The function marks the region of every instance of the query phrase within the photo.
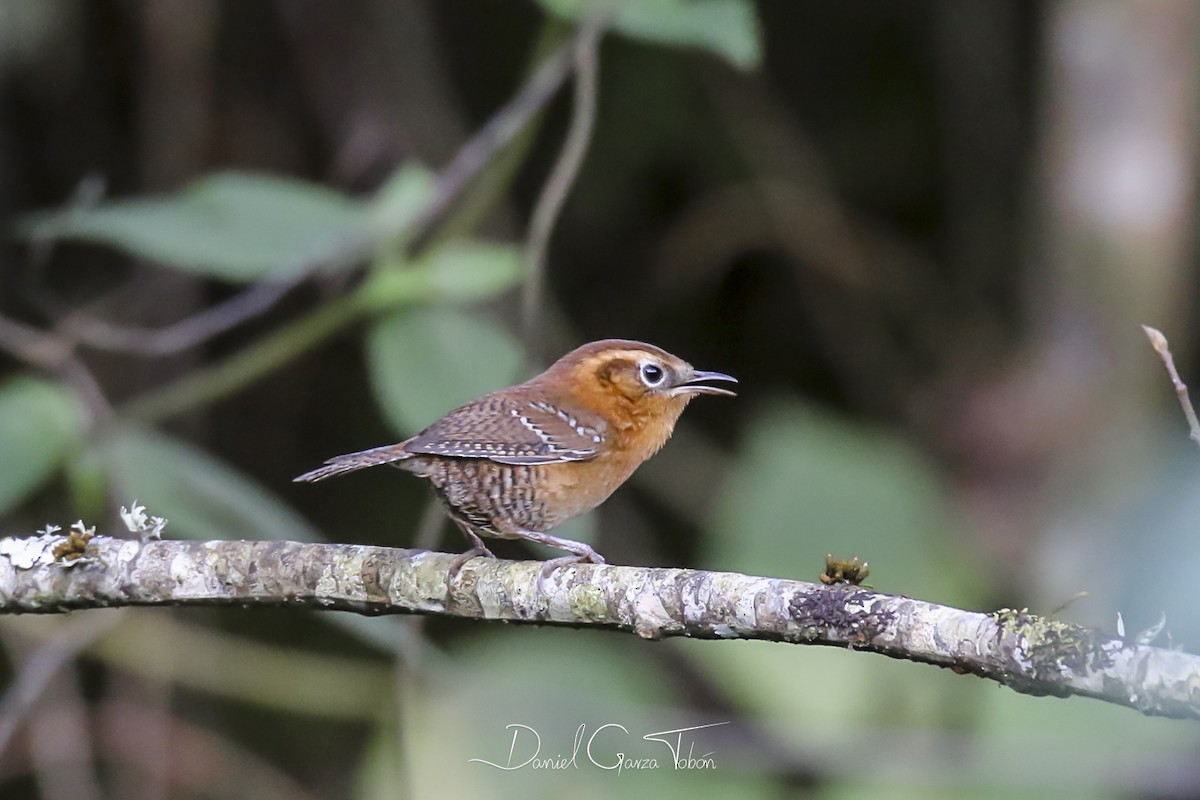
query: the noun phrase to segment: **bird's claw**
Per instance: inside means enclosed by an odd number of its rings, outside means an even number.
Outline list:
[[[551,559],[544,561],[540,570],[537,586],[537,595],[535,599],[535,605],[540,605],[541,597],[549,594],[550,587],[547,582],[551,574],[560,567],[578,564],[590,563],[599,565],[606,564],[605,559],[598,553],[590,549],[585,552],[573,553],[569,555]]]
[[[447,599],[449,596],[451,587],[457,582],[459,574],[467,562],[477,557],[496,558],[496,556],[485,546],[481,543],[458,555],[453,559],[447,572]]]

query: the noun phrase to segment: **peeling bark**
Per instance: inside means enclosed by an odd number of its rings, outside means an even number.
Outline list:
[[[143,541],[94,536],[80,549],[65,546],[68,536],[52,535],[0,540],[0,613],[58,613],[76,609],[141,605],[293,606],[371,614],[412,613],[475,619],[618,629],[649,639],[677,636],[714,639],[755,639],[836,646],[938,665],[988,678],[1026,694],[1091,697],[1134,708],[1146,714],[1200,719],[1200,656],[1142,645],[1098,631],[1009,609],[985,615],[843,584],[831,585],[710,571],[587,564],[561,568],[538,590],[541,563],[478,558],[468,562],[448,589],[447,576],[453,554],[368,546],[267,541]]]

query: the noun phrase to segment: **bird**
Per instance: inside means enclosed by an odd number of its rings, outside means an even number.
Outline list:
[[[471,546],[450,565],[449,580],[473,557],[495,557],[480,537],[527,540],[566,551],[569,555],[544,561],[538,587],[559,567],[574,563],[604,564],[606,560],[588,544],[551,535],[551,529],[600,505],[646,461],[666,444],[687,404],[699,394],[737,396],[733,390],[712,383],[738,383],[730,374],[694,369],[688,362],[654,345],[632,340],[606,339],[582,345],[558,359],[543,372],[522,383],[484,395],[445,414],[415,436],[398,443],[333,457],[325,465],[294,478],[298,482],[312,482],[386,463],[428,480],[451,520],[467,538]]]

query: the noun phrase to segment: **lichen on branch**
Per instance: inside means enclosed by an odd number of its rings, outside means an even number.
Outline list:
[[[974,612],[878,592],[848,583],[824,584],[713,571],[584,564],[560,568],[539,588],[540,563],[478,558],[466,563],[453,582],[446,580],[455,556],[443,553],[370,546],[269,541],[212,541],[130,540],[97,535],[64,549],[68,536],[53,530],[30,538],[0,539],[0,613],[52,613],[115,606],[291,606],[372,614],[421,614],[483,620],[618,629],[649,639],[678,636],[708,639],[754,639],[833,646],[937,665],[994,680],[1026,694],[1065,696],[1080,695],[1128,706],[1147,714],[1200,719],[1200,656],[1155,647],[1022,611]]]

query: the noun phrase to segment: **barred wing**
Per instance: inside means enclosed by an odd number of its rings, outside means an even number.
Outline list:
[[[519,465],[541,464],[588,460],[599,454],[605,444],[605,422],[596,415],[562,409],[546,401],[515,398],[505,393],[495,393],[452,411],[404,444],[407,452],[466,458],[485,458],[499,463]]]

